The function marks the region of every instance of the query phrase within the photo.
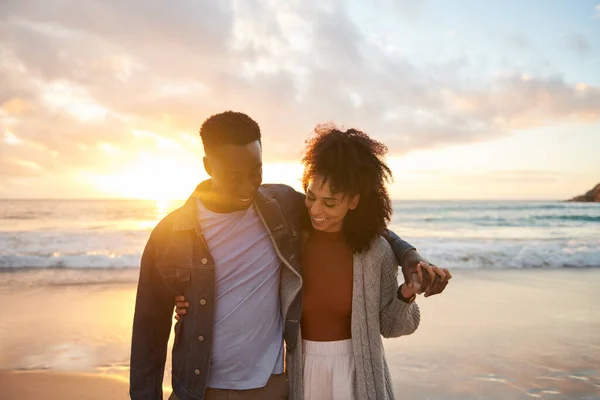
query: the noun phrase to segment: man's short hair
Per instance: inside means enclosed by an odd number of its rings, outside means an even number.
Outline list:
[[[258,124],[246,114],[232,111],[227,111],[213,115],[204,121],[200,129],[200,135],[206,152],[220,145],[232,144],[233,145],[244,145],[256,141],[261,141],[261,133]]]

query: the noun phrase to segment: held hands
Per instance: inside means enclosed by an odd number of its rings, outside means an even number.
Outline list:
[[[404,297],[408,298],[415,294],[420,294],[424,293],[426,297],[438,294],[444,290],[452,276],[448,269],[444,268],[440,268],[434,265],[428,263],[420,258],[418,259],[408,260],[413,262],[408,262],[406,266],[402,268],[405,281],[401,289]]]
[[[421,280],[415,271],[412,275],[412,281],[409,283],[406,282],[402,284],[400,288],[402,296],[406,299],[410,299],[414,295],[422,294],[421,289]]]

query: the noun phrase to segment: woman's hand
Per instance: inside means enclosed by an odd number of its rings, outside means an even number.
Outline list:
[[[423,287],[422,283],[423,279],[423,273],[421,264],[419,263],[415,268],[411,275],[410,281],[406,281],[401,285],[400,289],[401,293],[404,298],[408,299],[415,295],[422,293],[421,288]]]
[[[187,302],[186,301],[184,296],[176,296],[175,299],[175,307],[176,305],[175,312],[176,312],[175,319],[178,320],[187,313],[187,309],[189,308],[189,303]]]

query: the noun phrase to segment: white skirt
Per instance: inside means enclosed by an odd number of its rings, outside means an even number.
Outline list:
[[[303,400],[354,400],[355,370],[351,339],[338,341],[322,342],[303,340],[304,369],[303,374]]]

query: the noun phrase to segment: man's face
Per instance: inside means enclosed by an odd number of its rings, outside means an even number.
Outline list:
[[[255,141],[245,145],[221,145],[208,152],[204,160],[205,169],[211,177],[211,188],[215,197],[214,202],[225,212],[229,212],[247,209],[252,203],[258,189],[262,182],[262,149],[259,141]]]

